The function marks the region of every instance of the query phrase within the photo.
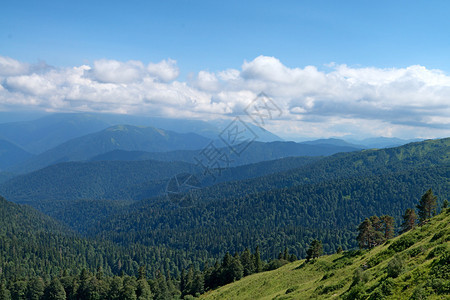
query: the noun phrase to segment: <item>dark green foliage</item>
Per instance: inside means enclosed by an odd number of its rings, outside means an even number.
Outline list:
[[[367,218],[359,225],[358,230],[359,233],[357,237],[358,244],[361,249],[369,249],[374,247],[383,243],[388,239],[394,237],[394,218],[388,215],[385,215],[380,218],[377,216],[372,216],[369,218]]]
[[[447,249],[441,257],[437,260],[432,263],[432,267],[430,272],[430,276],[433,278],[439,278],[447,280],[450,280],[450,251]]]
[[[412,246],[416,241],[415,237],[411,235],[406,235],[404,236],[392,243],[388,248],[396,252],[401,252]]]
[[[38,277],[35,277],[35,278],[28,282],[27,297],[27,299],[34,300],[40,300],[41,298],[44,294],[45,284],[42,278]]]
[[[316,259],[317,258],[323,254],[323,246],[321,241],[317,240],[313,240],[310,245],[307,251],[306,261],[307,259],[307,261]]]
[[[442,206],[442,210],[444,210],[448,208],[449,206],[449,202],[446,198],[443,202]]]
[[[65,300],[66,298],[66,293],[63,286],[60,281],[56,278],[51,281],[51,282],[49,286],[45,289],[45,300]],[[84,299],[92,299],[90,298],[81,298]]]
[[[431,187],[430,189],[426,191],[424,195],[422,196],[418,205],[417,204],[419,218],[419,222],[422,224],[426,222],[429,219],[436,214],[437,198],[438,197],[433,194]]]
[[[396,285],[392,278],[386,278],[382,283],[380,287],[380,290],[383,296],[388,296],[393,294],[393,291]]]
[[[264,271],[268,271],[277,269],[289,263],[289,261],[282,259],[276,259],[269,261],[264,267]]]
[[[407,232],[408,231],[414,229],[417,219],[416,213],[415,213],[414,209],[408,208],[405,212],[405,214],[401,217],[403,217],[403,221],[402,226],[401,233]]]
[[[364,284],[360,283],[359,284],[352,286],[348,292],[344,294],[342,298],[345,300],[359,300],[366,299],[367,295],[367,294],[365,290]]]

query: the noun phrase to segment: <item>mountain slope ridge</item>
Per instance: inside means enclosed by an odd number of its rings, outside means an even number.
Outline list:
[[[320,257],[312,263],[307,263],[303,260],[288,264],[276,270],[251,275],[240,280],[204,294],[200,299],[342,299],[443,299],[450,294],[450,276],[448,267],[450,256],[450,207],[440,214],[433,218],[425,225],[406,233],[370,250],[360,251],[352,251]],[[400,259],[403,263],[396,276],[392,275],[393,262]]]

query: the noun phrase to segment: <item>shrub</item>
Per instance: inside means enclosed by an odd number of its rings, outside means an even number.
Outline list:
[[[413,300],[424,300],[428,299],[428,294],[429,294],[423,287],[419,287],[415,289],[410,299]]]
[[[285,294],[288,294],[293,292],[297,290],[298,288],[299,290],[299,286],[293,286],[295,287],[291,287],[286,290]]]
[[[264,267],[264,271],[268,271],[277,269],[289,263],[287,260],[279,259],[275,259],[271,261]]]
[[[380,290],[384,296],[388,296],[393,294],[393,291],[396,285],[395,284],[392,278],[386,278],[388,279],[384,280],[380,287]]]
[[[344,287],[345,286],[345,282],[342,281],[336,284],[324,287],[322,289],[319,293],[320,294],[327,294],[336,290],[338,290]]]
[[[411,257],[415,257],[420,254],[424,252],[424,248],[422,247],[416,247],[418,248],[414,248],[408,251],[408,255]]]
[[[440,256],[446,252],[447,250],[447,245],[443,244],[445,245],[441,245],[437,246],[432,250],[430,252],[427,257],[427,259],[429,259]]]
[[[446,294],[446,295],[450,294],[450,280],[447,280],[439,278],[435,278],[430,281],[428,285],[438,294]]]
[[[394,255],[395,253],[395,251],[391,249],[387,249],[379,253],[370,259],[368,260],[367,264],[369,268],[373,267],[377,265],[388,258]]]
[[[435,234],[434,235],[431,239],[430,241],[432,242],[437,240],[441,238],[446,235],[447,231],[448,230],[443,229],[445,230],[442,230]]]
[[[325,280],[335,275],[333,272],[329,272],[325,274],[324,275],[321,280]]]
[[[361,283],[366,283],[369,279],[369,277],[367,273],[366,274],[362,268],[359,268],[354,271],[352,285],[353,286],[357,285]]]
[[[395,256],[388,264],[386,268],[387,273],[388,277],[396,278],[397,277],[402,273],[404,269],[405,261],[399,256]]]
[[[408,236],[404,236],[397,240],[392,243],[388,248],[396,252],[400,252],[412,246],[416,241],[415,237],[411,235],[406,235]]]
[[[352,287],[348,292],[343,295],[343,299],[346,300],[359,300],[366,299],[367,297],[367,293],[366,293],[364,285],[361,283]]]

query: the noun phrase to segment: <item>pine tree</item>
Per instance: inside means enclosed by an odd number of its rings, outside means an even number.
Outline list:
[[[359,233],[357,237],[357,241],[360,248],[363,249],[367,249],[372,247],[373,243],[373,235],[374,229],[373,229],[371,221],[367,218],[359,225],[358,229]]]
[[[449,202],[446,198],[443,202],[442,206],[442,210],[444,210],[444,209],[448,208],[449,204]]]
[[[403,218],[404,222],[402,224],[400,233],[402,233],[406,232],[415,228],[417,217],[414,209],[408,208],[403,216]]]
[[[307,251],[307,255],[306,260],[308,261],[312,259],[318,258],[319,256],[323,254],[323,247],[322,242],[321,242],[318,240],[313,240],[309,247]]]
[[[386,240],[391,239],[395,236],[394,231],[395,220],[392,216],[386,215],[384,215],[380,218],[383,224],[384,232],[384,239]]]
[[[372,226],[373,230],[371,234],[371,244],[369,248],[371,248],[381,244],[385,241],[383,226],[383,222],[382,221],[378,216],[374,215],[375,216],[371,216],[369,220],[371,221]]]
[[[436,214],[437,196],[434,195],[431,188],[421,197],[420,203],[417,206],[418,210],[419,220],[420,224],[423,224],[434,215]]]

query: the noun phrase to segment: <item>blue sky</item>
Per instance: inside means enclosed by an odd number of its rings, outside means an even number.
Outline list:
[[[354,65],[382,67],[402,67],[419,64],[427,67],[450,71],[450,22],[448,17],[450,2],[446,1],[181,1],[3,1],[0,13],[0,42],[2,54],[24,61],[32,62],[43,60],[52,65],[64,66],[77,65],[103,58],[122,60],[158,61],[168,58],[176,59],[183,73],[208,69],[212,71],[239,67],[244,60],[251,60],[260,55],[275,56],[288,66],[323,65],[332,62]]]
[[[48,111],[87,110],[104,111],[105,95],[96,97],[92,94],[81,94],[80,99],[75,99],[73,90],[67,92],[67,86],[86,84],[86,90],[96,89],[98,96],[108,84],[120,85],[120,99],[112,112],[131,113],[138,111],[139,103],[129,104],[125,93],[143,100],[142,105],[149,105],[148,110],[163,115],[178,115],[176,107],[192,102],[201,103],[183,117],[207,118],[233,115],[263,89],[285,109],[284,119],[275,120],[269,128],[284,136],[314,135],[324,136],[364,135],[359,130],[368,130],[367,135],[391,135],[411,137],[419,131],[422,137],[446,136],[449,123],[445,105],[450,71],[450,40],[449,1],[3,1],[0,12],[0,55],[4,61],[0,68],[0,110],[14,109],[26,102]],[[278,82],[288,90],[309,79],[315,87],[286,94],[273,86]],[[412,88],[425,93],[409,105],[399,91]],[[346,82],[347,89],[339,83],[324,94],[319,90],[336,83],[336,75]],[[51,91],[61,95],[58,99],[45,104],[44,96]],[[83,66],[89,66],[78,72],[79,79],[76,84],[71,80],[76,76],[68,71]],[[153,78],[155,84],[136,87],[136,81],[145,82],[144,78]],[[413,110],[431,97],[432,108]],[[367,121],[361,129],[352,128],[358,119]],[[139,93],[150,88],[158,91],[157,96]],[[348,111],[333,111],[333,107],[349,107]],[[426,119],[416,120],[419,113],[425,111]],[[61,84],[57,76],[67,76],[67,82]],[[325,77],[328,83],[313,81],[320,77]],[[359,89],[353,89],[360,77],[367,80],[358,83]],[[388,85],[383,81],[386,76],[393,79]],[[172,107],[159,109],[158,103]],[[342,105],[343,98],[353,100]],[[399,104],[393,108],[389,103],[395,102]],[[44,84],[46,89],[36,90]],[[122,90],[125,83],[130,88]]]

